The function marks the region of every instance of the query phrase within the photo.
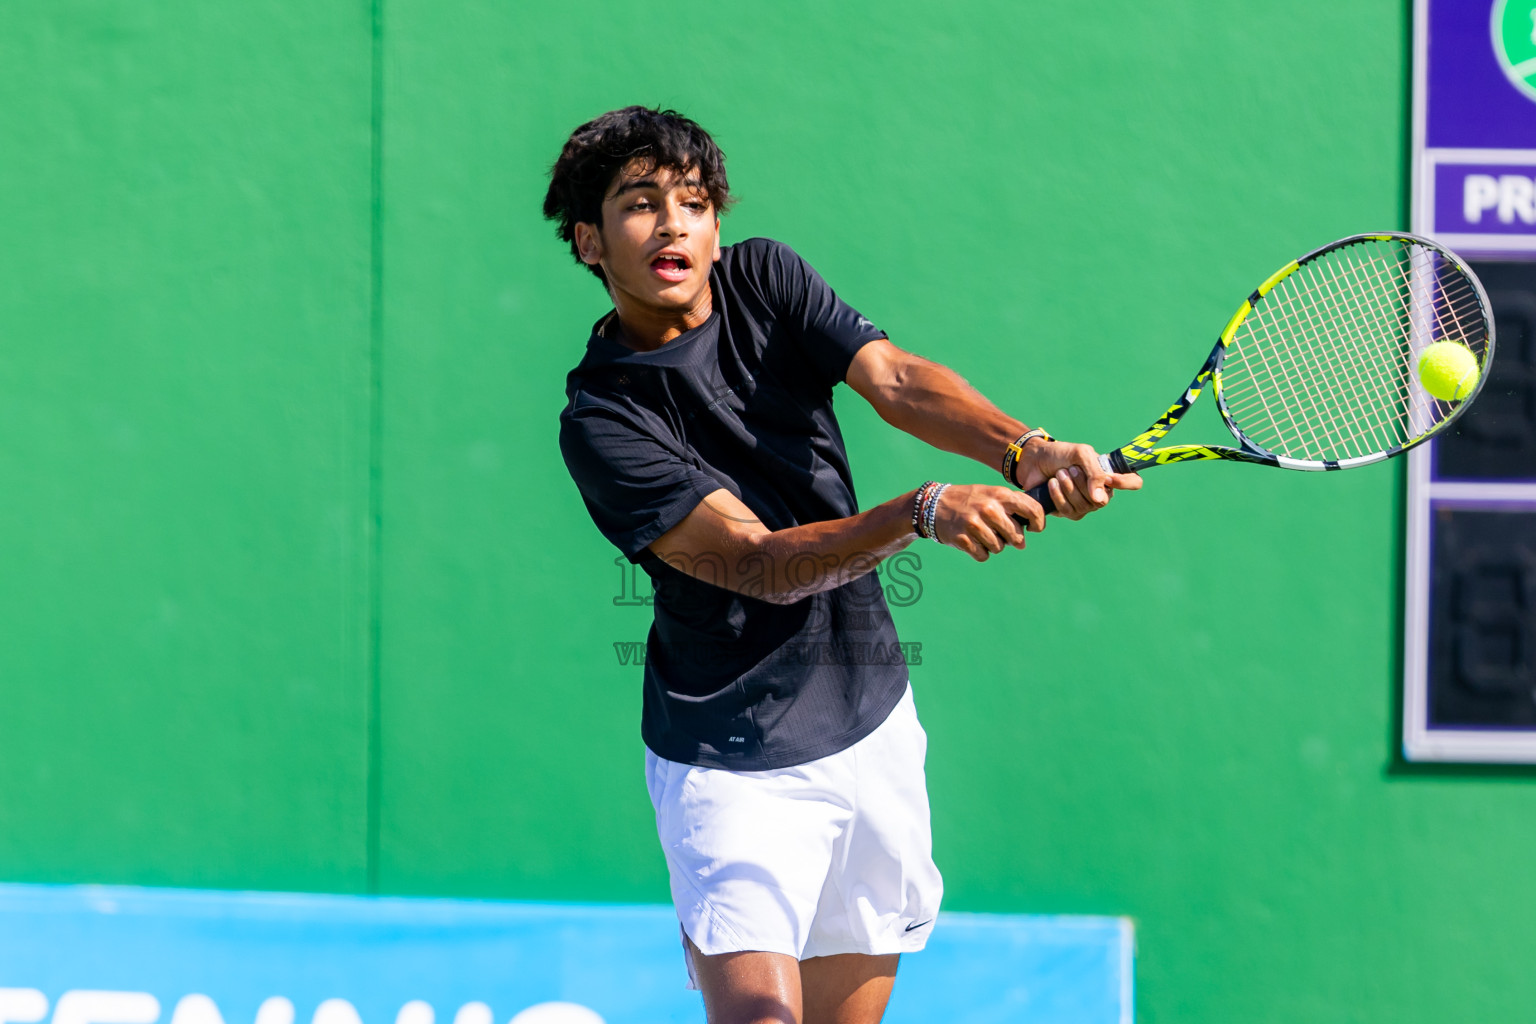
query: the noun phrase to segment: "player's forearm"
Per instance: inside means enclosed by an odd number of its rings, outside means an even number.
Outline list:
[[[1140,479],[1122,474],[1106,475],[1097,454],[1090,446],[1056,441],[1038,434],[1026,441],[1017,462],[1004,469],[1004,455],[1031,428],[1000,410],[954,371],[897,348],[884,338],[867,343],[855,356],[846,373],[846,382],[865,398],[887,422],[939,448],[971,458],[985,466],[1006,473],[1024,489],[1047,486],[1056,514],[1075,520],[1108,503],[1108,488],[1136,489]]]
[[[999,468],[1005,447],[1030,428],[1002,411],[952,369],[909,354],[880,384],[872,404],[886,422],[938,448],[973,459],[990,468]]]
[[[911,520],[915,490],[848,518],[807,524],[759,535],[739,562],[748,575],[761,580],[762,593],[749,595],[774,603],[790,604],[817,593],[839,587],[875,570],[883,560],[905,548],[915,537]]]
[[[651,553],[681,572],[725,589],[773,603],[792,603],[810,595],[840,586],[873,571],[881,561],[905,547],[914,536],[912,519],[915,491],[849,517],[771,531],[733,492],[722,488],[704,497],[682,521],[649,545]]]
[[[774,603],[787,604],[845,584],[873,571],[884,559],[905,548],[918,533],[914,529],[915,515],[923,518],[922,534],[982,561],[1008,547],[1024,548],[1023,530],[1043,530],[1046,518],[1039,503],[1021,493],[1001,485],[945,485],[909,492],[855,516],[770,531],[735,494],[723,488],[710,493],[678,524],[649,545],[652,553],[681,572],[736,593]]]

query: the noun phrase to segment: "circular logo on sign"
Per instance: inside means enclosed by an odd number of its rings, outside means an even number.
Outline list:
[[[1505,74],[1516,87],[1529,98],[1536,100],[1536,0],[1495,0],[1492,11],[1491,26],[1493,47]]]

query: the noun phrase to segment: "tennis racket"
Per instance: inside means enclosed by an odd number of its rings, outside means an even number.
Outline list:
[[[1146,430],[1125,445],[1100,457],[1105,470],[1124,473],[1175,463],[1224,460],[1296,470],[1327,471],[1365,466],[1405,452],[1447,428],[1471,403],[1486,381],[1495,346],[1493,318],[1481,283],[1459,257],[1428,239],[1399,232],[1349,236],[1305,255],[1276,272],[1242,303],[1181,398]],[[1475,355],[1479,371],[1474,389],[1460,401],[1437,400],[1419,384],[1416,367],[1419,355],[1430,343],[1458,341]],[[1238,446],[1191,444],[1156,447],[1210,384],[1220,414]],[[1044,484],[1027,492],[1050,512],[1055,506]]]

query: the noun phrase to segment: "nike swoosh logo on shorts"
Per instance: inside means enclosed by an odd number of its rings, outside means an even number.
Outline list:
[[[933,919],[929,919],[927,920],[910,924],[904,929],[905,932],[909,932],[922,927],[931,923]]]

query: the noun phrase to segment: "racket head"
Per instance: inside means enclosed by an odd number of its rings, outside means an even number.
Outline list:
[[[1447,428],[1472,402],[1486,381],[1495,349],[1494,325],[1486,294],[1473,272],[1458,256],[1431,240],[1406,233],[1380,232],[1342,238],[1285,266],[1250,295],[1228,324],[1217,346],[1212,381],[1220,413],[1244,451],[1285,468],[1327,470],[1369,464],[1408,450]],[[1416,374],[1419,355],[1431,344],[1445,340],[1466,346],[1477,362],[1478,376],[1468,395],[1457,402],[1437,399],[1424,389]]]

